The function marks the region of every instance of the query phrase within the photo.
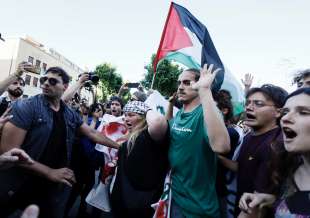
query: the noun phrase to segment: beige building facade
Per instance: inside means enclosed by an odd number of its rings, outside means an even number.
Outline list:
[[[81,68],[53,49],[48,49],[43,45],[29,37],[20,38],[6,38],[4,42],[0,40],[0,81],[7,77],[10,74],[14,73],[19,63],[26,61],[31,63],[35,68],[34,72],[27,72],[23,74],[26,84],[24,92],[24,97],[35,95],[41,92],[39,81],[40,76],[47,68],[57,66],[63,68],[74,80],[78,78],[78,75],[84,71]]]

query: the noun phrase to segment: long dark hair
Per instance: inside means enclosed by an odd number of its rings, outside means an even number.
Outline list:
[[[284,183],[287,178],[293,178],[293,175],[296,170],[300,165],[302,162],[301,158],[299,154],[287,152],[285,149],[283,142],[277,142],[272,145],[272,158],[270,167],[272,172],[271,175],[273,189],[275,194],[279,194],[280,189],[280,185]],[[285,102],[290,98],[301,94],[305,94],[310,96],[310,88],[302,88],[293,92],[289,95],[286,97]]]

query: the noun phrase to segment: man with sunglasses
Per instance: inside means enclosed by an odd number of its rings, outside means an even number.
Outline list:
[[[244,124],[251,128],[251,130],[244,138],[237,161],[234,165],[234,169],[238,171],[237,176],[237,203],[244,192],[254,193],[254,191],[259,192],[269,193],[270,176],[268,176],[268,164],[270,160],[271,148],[271,144],[275,142],[282,143],[282,137],[279,125],[280,113],[280,109],[284,104],[287,93],[284,89],[270,84],[266,84],[260,87],[250,89],[246,94],[245,111],[245,117]],[[236,207],[236,214],[239,214],[240,210]]]
[[[12,103],[19,99],[23,94],[24,90],[25,82],[21,76],[22,76],[23,72],[26,67],[29,67],[29,64],[25,62],[22,62],[18,67],[14,74],[10,75],[4,80],[0,82],[0,95],[2,95],[0,98],[0,116],[2,115],[11,104]]]
[[[13,118],[4,125],[2,136],[0,150],[3,152],[15,147],[24,149],[35,162],[30,165],[21,165],[18,167],[14,167],[7,171],[0,172],[1,183],[0,192],[0,217],[6,217],[17,208],[33,203],[37,204],[40,208],[40,213],[42,217],[51,217],[55,218],[62,217],[66,201],[70,192],[70,188],[75,181],[75,176],[73,172],[70,168],[72,153],[72,145],[76,130],[90,138],[94,142],[106,145],[115,148],[119,148],[118,144],[105,137],[84,123],[77,113],[68,107],[61,99],[61,97],[68,86],[69,80],[68,74],[62,69],[58,67],[50,67],[40,79],[42,94],[37,95],[30,98],[18,101],[12,105],[12,112]]]

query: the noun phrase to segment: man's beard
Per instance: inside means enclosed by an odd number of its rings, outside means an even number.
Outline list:
[[[23,90],[19,88],[14,89],[16,90],[10,90],[9,88],[8,92],[9,94],[17,98],[23,95]]]

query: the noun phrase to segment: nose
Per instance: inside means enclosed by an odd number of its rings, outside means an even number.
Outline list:
[[[245,109],[249,111],[253,111],[254,109],[254,104],[255,103],[251,102],[249,104],[245,106]]]
[[[286,124],[289,123],[293,123],[293,112],[290,112],[286,113],[283,117],[282,115],[281,122],[282,123]]]
[[[178,86],[178,90],[184,90],[184,87],[182,83],[181,82]]]

